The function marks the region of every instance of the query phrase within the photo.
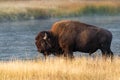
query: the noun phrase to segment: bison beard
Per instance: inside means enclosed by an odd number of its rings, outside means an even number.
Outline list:
[[[63,53],[61,48],[60,48],[58,43],[56,43],[56,41],[54,37],[52,36],[51,32],[47,31],[43,31],[41,32],[37,35],[35,39],[37,41],[35,43],[37,48],[40,53],[43,53],[44,57],[45,55],[45,60],[47,56],[51,54],[54,54],[56,56],[60,56],[61,54],[62,53]]]
[[[59,47],[61,51],[59,52],[63,52],[60,54],[62,54],[66,57],[68,57],[72,58],[73,56],[73,52],[78,51],[87,53],[91,54],[95,52],[96,50],[100,49],[102,53],[102,57],[103,56],[107,57],[108,56],[112,58],[113,56],[113,54],[110,48],[112,39],[112,35],[111,32],[102,28],[97,27],[92,25],[90,25],[76,21],[64,20],[66,21],[61,21],[54,23],[50,31],[47,31],[48,34],[47,35],[51,34],[51,37],[48,38],[51,40],[50,43],[52,46],[52,48],[50,50],[54,49],[53,50],[57,47]],[[55,44],[51,44],[53,43],[55,42]]]

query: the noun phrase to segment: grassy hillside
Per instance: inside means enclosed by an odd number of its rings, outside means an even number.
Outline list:
[[[112,62],[109,60],[105,61],[101,59],[96,59],[81,57],[83,58],[76,58],[75,60],[71,61],[72,60],[67,60],[67,61],[61,58],[48,59],[47,61],[40,61],[42,60],[34,61],[16,61],[4,62],[0,62],[0,80],[119,80],[120,78],[120,58],[115,58],[113,62]]]
[[[69,0],[56,0],[58,1],[54,0],[45,0],[33,1],[29,0],[27,1],[1,1],[0,4],[0,21],[10,21],[23,20],[36,19],[40,19],[52,17],[65,17],[74,16],[72,17],[77,16],[84,16],[88,15],[86,16],[103,15],[120,15],[120,2],[118,1],[85,1],[73,0],[75,1]]]

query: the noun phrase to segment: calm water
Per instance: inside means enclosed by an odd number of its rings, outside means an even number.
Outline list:
[[[102,27],[111,31],[113,35],[113,39],[111,47],[112,51],[117,55],[119,55],[120,53],[120,16],[116,16],[112,17],[108,16],[103,16],[105,17],[85,17],[69,18],[65,18],[59,19],[53,18],[45,20],[36,20],[28,21],[14,22],[0,23],[0,60],[4,60],[21,59],[35,59],[37,57],[38,53],[36,47],[34,43],[34,39],[38,32],[44,30],[48,30],[50,29],[52,24],[57,21],[64,19],[78,20],[79,21],[94,25],[101,27]]]

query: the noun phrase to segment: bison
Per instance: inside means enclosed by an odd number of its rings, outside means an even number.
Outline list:
[[[37,44],[38,48],[39,51],[40,49],[41,53],[43,49],[45,53],[46,51],[46,54],[49,54],[49,52],[56,52],[54,53],[61,52],[59,53],[60,55],[62,54],[66,57],[72,58],[73,56],[73,52],[78,51],[83,52],[91,54],[90,55],[99,49],[100,49],[102,53],[102,57],[103,56],[107,57],[108,56],[112,58],[113,57],[113,53],[110,48],[112,39],[112,35],[111,32],[105,29],[101,28],[91,25],[79,22],[79,21],[64,20],[54,23],[51,29],[52,30],[40,32],[37,37],[36,39],[36,44]],[[41,48],[42,44],[44,47],[45,48]],[[46,42],[42,42],[43,39]],[[40,41],[40,44],[38,44],[37,43],[39,43]]]

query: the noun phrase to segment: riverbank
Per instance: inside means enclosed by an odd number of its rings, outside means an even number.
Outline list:
[[[45,0],[46,1],[40,0],[42,1],[1,1],[0,4],[0,22],[5,21],[12,21],[27,20],[42,19],[54,17],[68,17],[85,16],[108,16],[108,15],[112,16],[116,15],[120,15],[120,2],[118,1],[80,1],[74,0],[76,1],[66,0],[61,1],[59,0],[56,1],[52,0],[53,1]]]

